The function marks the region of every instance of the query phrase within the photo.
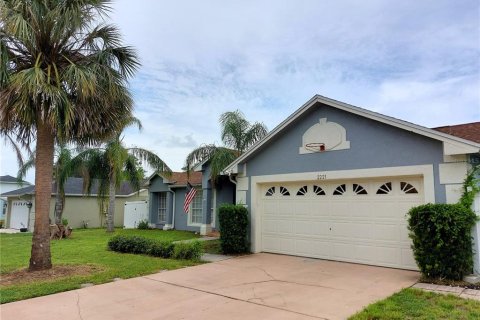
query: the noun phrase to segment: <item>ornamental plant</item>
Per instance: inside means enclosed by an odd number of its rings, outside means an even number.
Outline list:
[[[220,242],[223,253],[227,254],[230,253],[244,253],[249,251],[249,245],[247,236],[249,223],[248,218],[248,210],[242,205],[237,205],[225,204],[219,207],[220,238]]]
[[[461,204],[427,204],[412,208],[408,213],[409,235],[413,242],[412,247],[415,259],[420,270],[425,277],[430,278],[436,278],[456,280],[461,280],[463,276],[472,272],[473,262],[471,229],[475,225],[477,218],[474,212],[469,208]]]

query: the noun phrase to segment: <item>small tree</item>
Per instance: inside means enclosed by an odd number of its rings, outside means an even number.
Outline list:
[[[268,131],[266,127],[263,123],[257,122],[251,124],[239,110],[231,112],[226,112],[221,115],[219,120],[221,127],[221,139],[225,146],[217,146],[214,144],[203,145],[194,150],[187,156],[186,163],[186,168],[188,172],[197,163],[209,159],[211,162],[211,177],[214,182],[221,171],[243,153],[251,146],[265,136]]]
[[[73,156],[72,150],[67,148],[63,143],[55,147],[55,157],[53,175],[53,179],[55,182],[55,207],[54,212],[55,220],[55,224],[62,224],[62,217],[65,205],[65,184],[69,178],[75,173],[79,173],[81,170],[82,162],[81,158]],[[23,179],[28,171],[35,166],[35,154],[31,153],[28,160],[20,166],[17,176],[19,180]]]
[[[85,163],[85,170],[84,175],[86,182],[86,192],[90,194],[94,178],[99,182],[97,193],[100,201],[104,199],[108,194],[109,201],[107,215],[107,232],[114,232],[115,197],[116,190],[120,185],[122,181],[129,181],[133,188],[138,191],[140,189],[143,178],[143,169],[136,164],[140,161],[147,162],[155,171],[169,175],[171,170],[162,159],[152,152],[142,148],[136,147],[128,148],[123,145],[122,131],[120,131],[102,147],[88,149],[82,152],[78,155]],[[124,124],[123,128],[132,125],[137,125],[140,130],[142,128],[139,120],[131,116]]]

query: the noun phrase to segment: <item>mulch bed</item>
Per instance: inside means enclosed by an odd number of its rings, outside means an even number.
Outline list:
[[[480,283],[474,284],[469,283],[464,281],[458,281],[442,279],[438,279],[424,278],[422,277],[418,282],[432,284],[449,286],[454,287],[460,287],[469,289],[473,289],[480,290]]]
[[[88,275],[99,272],[103,270],[101,267],[92,265],[55,265],[51,269],[47,270],[30,272],[26,269],[17,270],[10,273],[1,275],[0,282],[0,286],[6,286],[22,284],[31,282],[51,280],[56,280],[62,278],[74,276],[81,276]]]

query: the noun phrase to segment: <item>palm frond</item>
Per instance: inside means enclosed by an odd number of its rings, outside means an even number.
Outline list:
[[[186,159],[186,163],[185,167],[187,172],[190,172],[197,163],[200,163],[211,158],[218,148],[215,144],[205,144],[195,149],[188,154]]]
[[[142,148],[135,147],[127,149],[130,153],[137,159],[143,162],[145,162],[150,166],[157,172],[168,176],[171,175],[172,171],[164,161],[158,156],[154,153],[148,150]]]
[[[227,148],[218,148],[211,158],[211,178],[213,183],[215,183],[218,177],[226,167],[236,159],[238,155],[235,151]]]

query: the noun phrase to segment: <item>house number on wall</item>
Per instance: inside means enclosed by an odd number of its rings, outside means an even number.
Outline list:
[[[327,175],[325,174],[318,174],[317,176],[317,180],[325,180],[327,177]]]

